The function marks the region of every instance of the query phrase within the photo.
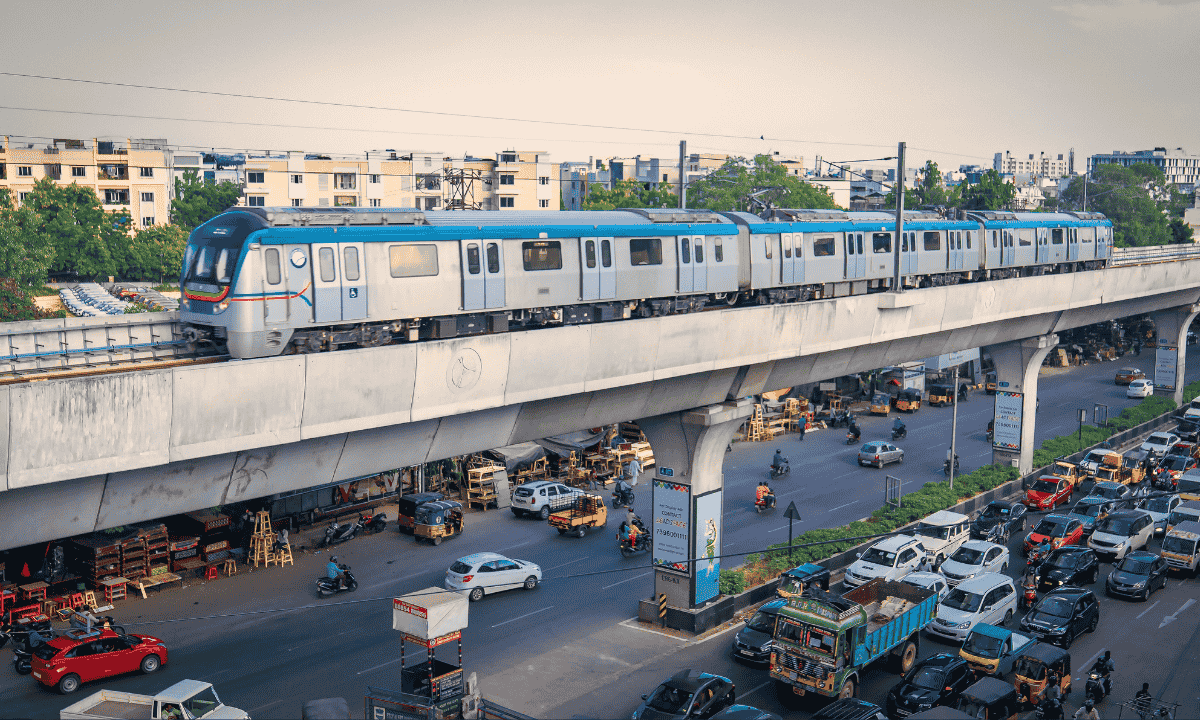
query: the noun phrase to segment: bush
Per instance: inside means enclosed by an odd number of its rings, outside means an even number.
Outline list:
[[[744,591],[746,586],[745,577],[742,573],[730,570],[721,570],[719,577],[719,592],[723,595],[735,595]]]
[[[11,279],[2,279],[0,283],[0,322],[10,322],[65,317],[65,311],[44,311],[37,307],[30,294]]]

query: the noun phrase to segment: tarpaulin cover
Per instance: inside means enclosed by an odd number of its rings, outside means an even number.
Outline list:
[[[542,446],[534,442],[528,442],[495,449],[490,451],[504,460],[507,472],[511,475],[520,466],[530,464],[544,456],[546,452]]]
[[[429,640],[466,628],[469,602],[466,595],[438,588],[429,588],[394,599],[393,616],[393,629],[424,639]]]
[[[536,443],[551,452],[561,457],[568,457],[573,450],[577,452],[600,443],[603,439],[605,429],[601,429],[597,432],[583,431],[557,436],[536,441]]]

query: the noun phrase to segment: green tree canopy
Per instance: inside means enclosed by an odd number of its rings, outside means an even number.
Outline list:
[[[136,232],[131,239],[122,273],[127,279],[154,280],[161,283],[164,278],[178,278],[189,233],[179,226],[171,224],[151,226]]]
[[[917,172],[917,182],[913,188],[906,189],[905,196],[905,209],[912,209],[932,206],[951,207],[957,207],[961,204],[960,187],[945,188],[942,174],[936,162],[927,161],[926,165]],[[896,208],[895,188],[886,195],[885,206],[892,209]]]
[[[65,312],[61,310],[56,312],[44,311],[37,307],[29,293],[10,278],[0,279],[0,322],[10,322],[42,319],[65,316]]]
[[[996,170],[992,169],[985,172],[981,177],[979,182],[975,184],[964,183],[961,190],[961,207],[967,210],[999,210],[1007,208],[1015,197],[1016,193],[1015,185],[1004,180]]]
[[[749,168],[741,158],[728,160],[723,166],[704,178],[691,184],[688,189],[688,207],[725,211],[753,211],[752,196],[762,203],[781,208],[814,209],[839,209],[827,189],[807,182],[796,176],[788,174],[787,168],[766,155],[757,155]]]
[[[618,180],[610,191],[599,184],[588,185],[588,194],[579,207],[583,210],[612,210],[618,208],[645,208],[678,207],[678,198],[673,193],[652,183],[644,183],[634,180]]]
[[[27,207],[15,209],[7,202],[8,197],[0,197],[0,277],[12,280],[18,287],[27,288],[42,286],[47,280],[47,274],[55,256],[55,250],[48,234],[42,232],[40,218]]]
[[[1147,162],[1127,166],[1107,164],[1093,167],[1090,178],[1073,181],[1059,199],[1059,207],[1063,209],[1084,209],[1085,184],[1087,197],[1086,210],[1102,213],[1113,222],[1115,242],[1119,246],[1163,245],[1173,242],[1190,242],[1190,236],[1182,222],[1173,228],[1171,216],[1181,216],[1186,204],[1186,196],[1167,183],[1161,170]]]
[[[235,205],[242,194],[240,186],[228,181],[216,183],[200,179],[198,172],[194,170],[186,170],[183,178],[175,178],[175,197],[172,201],[172,221],[188,232],[209,219]]]
[[[130,218],[127,211],[108,212],[104,210],[94,190],[74,184],[60,185],[48,176],[37,182],[21,204],[36,216],[36,232],[43,234],[55,250],[50,271],[71,273],[87,278],[97,278],[117,274],[120,268],[121,259],[127,251]]]

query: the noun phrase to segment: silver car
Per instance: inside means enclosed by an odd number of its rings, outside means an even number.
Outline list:
[[[885,465],[892,462],[903,462],[904,452],[895,445],[885,441],[872,441],[863,445],[858,454],[858,462],[860,466],[871,465],[881,468]]]

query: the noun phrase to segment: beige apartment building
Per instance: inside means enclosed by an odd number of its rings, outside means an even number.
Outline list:
[[[86,140],[57,139],[51,141],[27,142],[5,136],[0,147],[0,187],[8,188],[17,204],[21,203],[37,181],[49,176],[62,185],[76,184],[92,189],[107,211],[128,210],[135,229],[169,222],[171,183],[171,153],[162,139]]]

